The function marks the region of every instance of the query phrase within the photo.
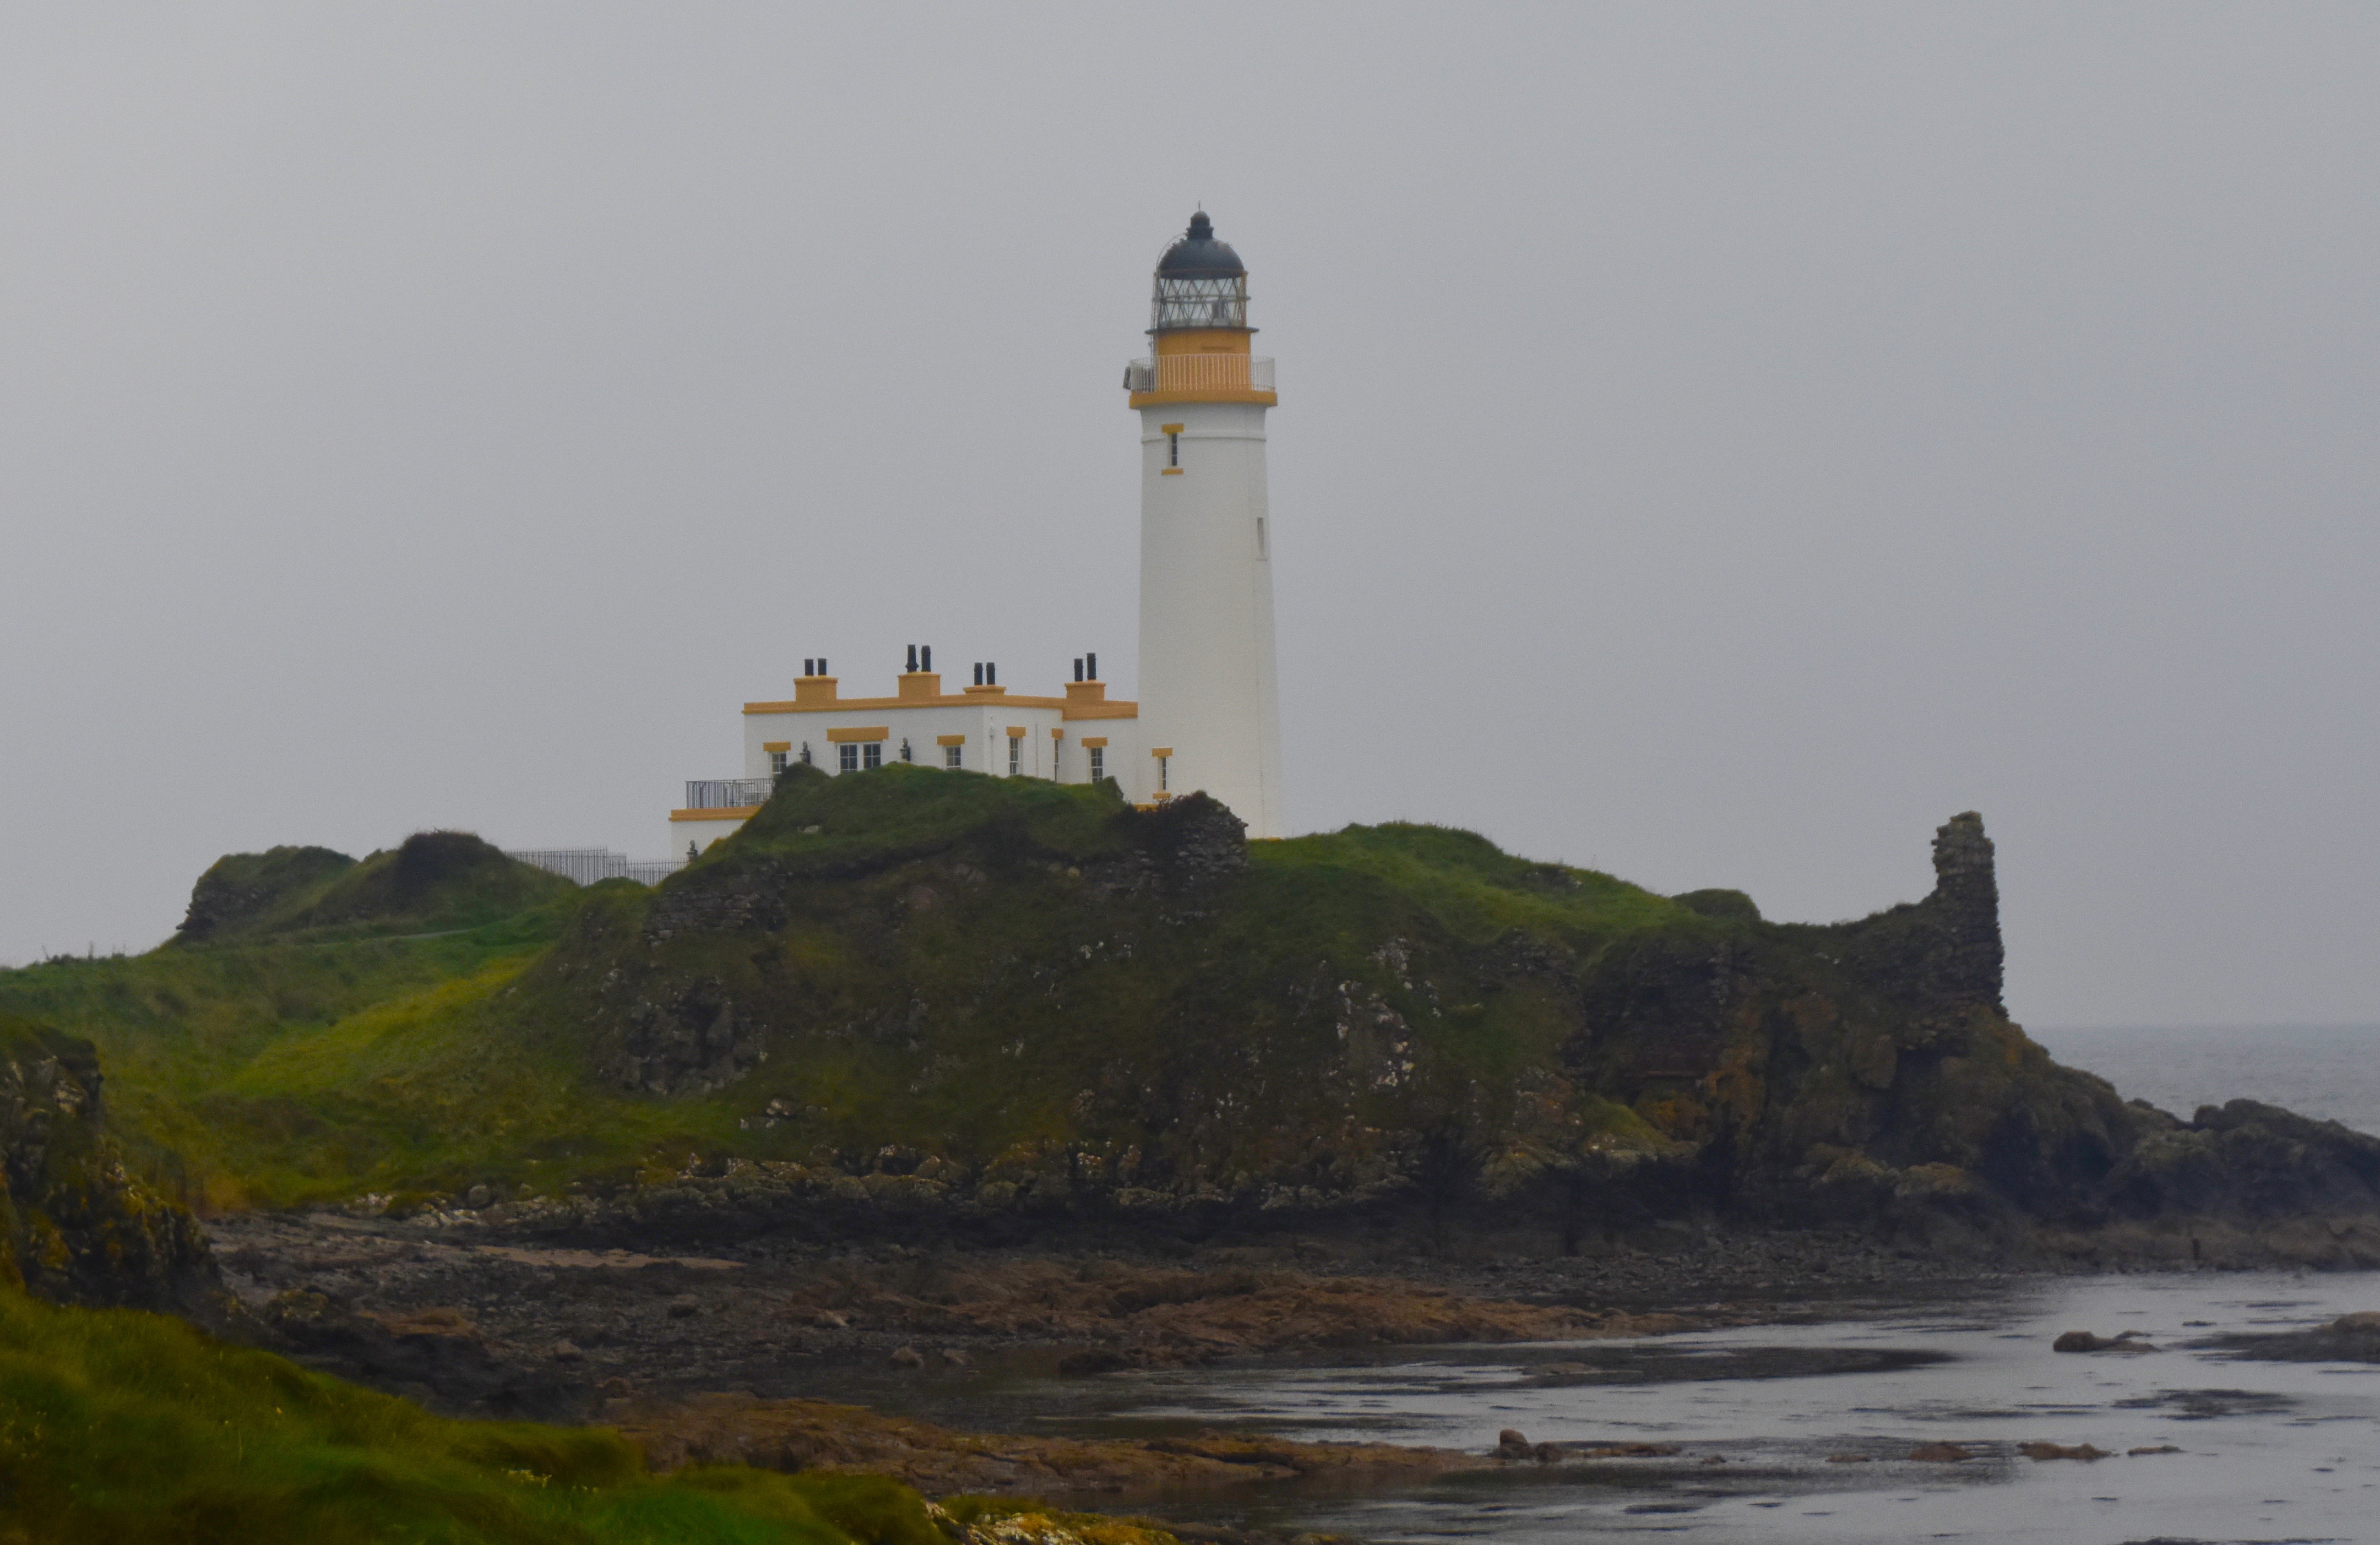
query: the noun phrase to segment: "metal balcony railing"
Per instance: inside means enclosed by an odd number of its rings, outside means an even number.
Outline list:
[[[609,879],[626,878],[650,886],[684,867],[684,860],[634,861],[608,849],[566,849],[563,850],[507,850],[506,857],[561,876],[583,886]]]
[[[735,809],[754,807],[766,803],[773,788],[773,780],[769,777],[719,780],[689,780],[686,782],[686,809]]]
[[[1230,389],[1273,392],[1275,361],[1272,358],[1231,354],[1166,355],[1136,359],[1127,365],[1124,388],[1132,392]]]

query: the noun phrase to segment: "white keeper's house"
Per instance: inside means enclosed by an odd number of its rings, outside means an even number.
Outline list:
[[[669,814],[669,853],[688,856],[734,831],[766,799],[774,775],[797,761],[840,775],[900,760],[929,767],[1075,783],[1114,778],[1127,798],[1147,805],[1201,789],[1234,809],[1257,838],[1281,833],[1281,778],[1265,445],[1267,410],[1276,403],[1271,359],[1252,355],[1245,267],[1201,211],[1160,259],[1155,273],[1149,354],[1126,366],[1124,387],[1139,418],[1142,457],[1139,702],[1109,700],[1095,654],[1081,656],[1056,695],[1011,694],[991,661],[972,663],[970,684],[945,691],[929,647],[912,646],[889,695],[845,695],[824,658],[804,661],[790,699],[745,703],[743,777],[688,782],[685,804]]]

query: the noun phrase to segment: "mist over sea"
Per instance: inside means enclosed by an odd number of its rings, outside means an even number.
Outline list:
[[[2187,1120],[2198,1107],[2243,1097],[2278,1105],[2313,1118],[2336,1120],[2362,1132],[2380,1134],[2380,1025],[2333,1026],[2026,1028],[2060,1063],[2106,1077],[2126,1099],[2143,1099]]]

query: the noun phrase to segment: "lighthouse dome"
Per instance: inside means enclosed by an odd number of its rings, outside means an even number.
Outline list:
[[[1215,239],[1212,222],[1203,210],[1194,213],[1185,234],[1166,250],[1155,270],[1151,332],[1156,333],[1219,329],[1246,333],[1247,272],[1232,247]]]
[[[1215,239],[1211,220],[1202,209],[1192,215],[1186,233],[1167,249],[1155,271],[1160,278],[1227,278],[1245,276],[1246,269],[1231,245]]]

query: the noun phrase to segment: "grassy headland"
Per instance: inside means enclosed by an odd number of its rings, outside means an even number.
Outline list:
[[[1937,833],[1935,893],[1854,923],[1774,925],[1733,891],[1664,898],[1600,873],[1521,859],[1463,832],[1402,823],[1246,845],[1230,813],[1198,797],[1142,812],[1099,788],[898,766],[841,779],[796,769],[743,831],[662,885],[567,886],[457,833],[426,833],[358,864],[310,848],[227,858],[201,880],[178,939],[140,958],[55,962],[0,975],[0,1007],[96,1041],[127,1145],[204,1207],[283,1207],[347,1198],[652,1192],[715,1177],[795,1205],[953,1199],[981,1209],[1339,1208],[1392,1202],[1447,1217],[1500,1197],[1566,1235],[1691,1205],[1788,1218],[2054,1218],[2084,1226],[2171,1210],[2370,1210],[2362,1137],[2304,1133],[2260,1109],[2195,1125],[2119,1101],[2105,1082],[2057,1066],[2003,1013],[1992,846],[1972,815]]]

